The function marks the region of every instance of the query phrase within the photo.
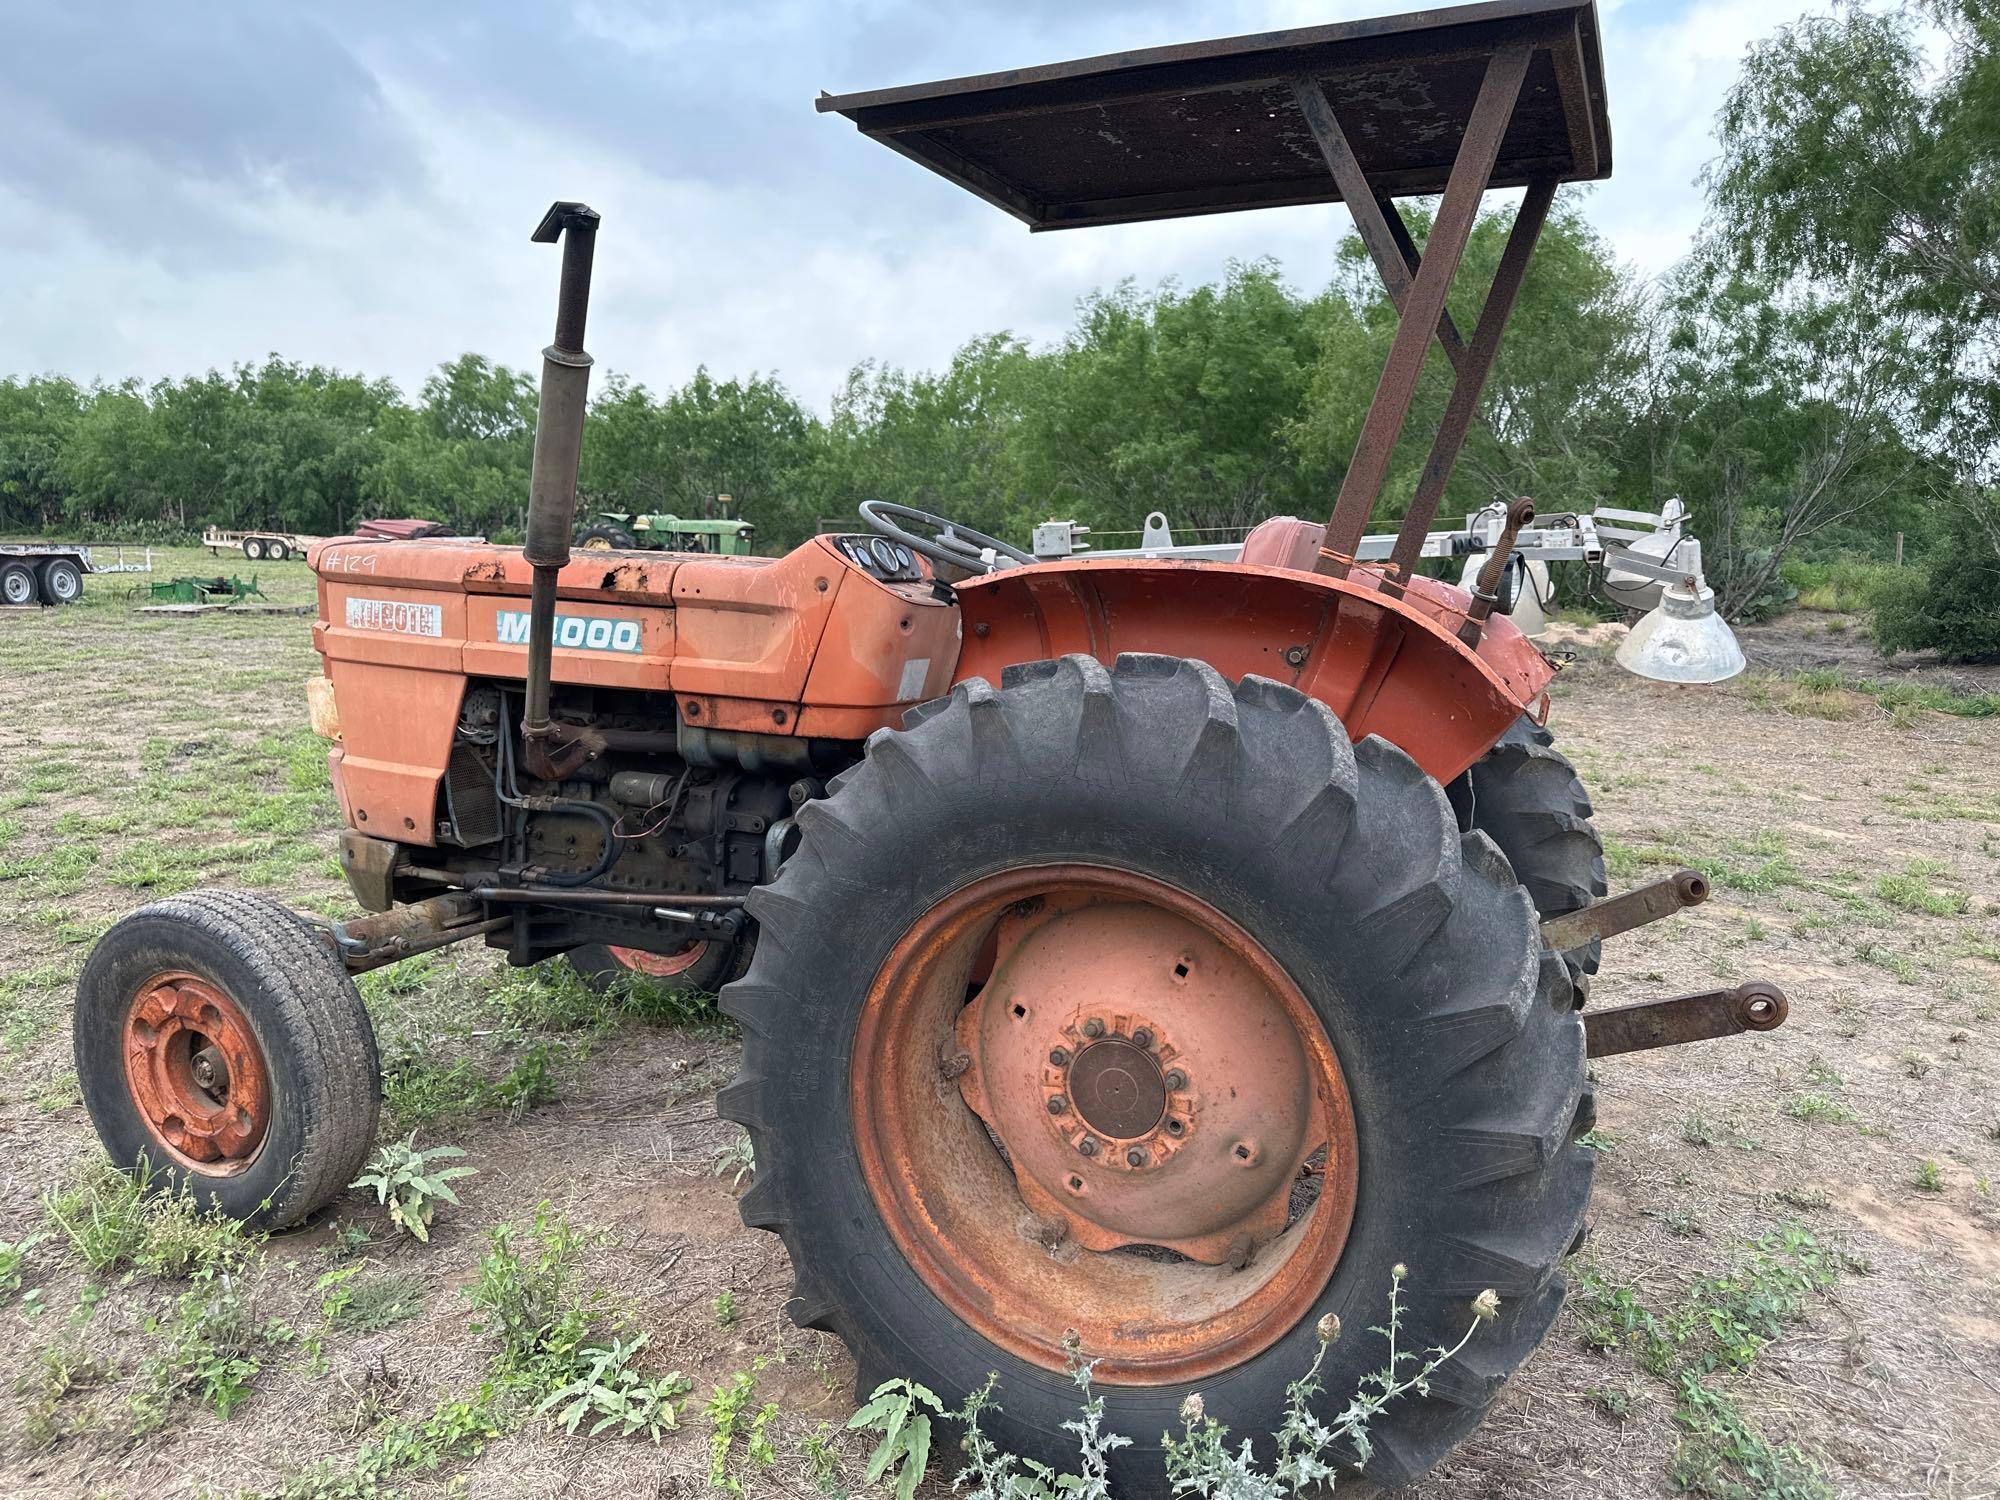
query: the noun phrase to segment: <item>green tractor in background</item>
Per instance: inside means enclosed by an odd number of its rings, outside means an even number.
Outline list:
[[[683,518],[670,513],[643,514],[600,512],[576,538],[578,547],[591,550],[657,550],[750,556],[755,529],[753,523],[728,515],[733,497],[722,493],[707,507],[718,514],[700,518]]]

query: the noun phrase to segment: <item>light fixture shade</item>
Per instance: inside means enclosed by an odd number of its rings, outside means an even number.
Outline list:
[[[1618,665],[1635,674],[1653,681],[1694,684],[1720,682],[1745,670],[1746,660],[1732,630],[1715,610],[1713,590],[1684,581],[1663,588],[1659,605],[1634,625],[1614,655]]]

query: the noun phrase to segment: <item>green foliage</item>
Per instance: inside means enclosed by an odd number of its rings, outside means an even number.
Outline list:
[[[1972,898],[1966,890],[1940,889],[1935,883],[1938,877],[1948,873],[1944,866],[1932,860],[1918,859],[1909,862],[1902,872],[1879,877],[1877,884],[1877,895],[1885,904],[1907,912],[1946,917],[1961,915],[1968,910]]]
[[[1668,1478],[1679,1490],[1719,1500],[1833,1500],[1834,1490],[1820,1475],[1810,1459],[1794,1445],[1775,1446],[1759,1433],[1730,1397],[1713,1387],[1691,1370],[1677,1374],[1675,1421],[1687,1432],[1668,1463]]]
[[[1922,566],[1901,570],[1881,593],[1874,618],[1875,641],[1885,654],[1905,650],[1933,650],[1949,662],[2000,660],[2000,502],[1988,494],[1965,493],[1946,507],[1940,534]]]
[[[942,1416],[945,1410],[936,1395],[920,1383],[898,1378],[882,1383],[847,1421],[847,1429],[876,1431],[882,1435],[866,1466],[866,1481],[872,1485],[888,1478],[896,1500],[911,1500],[927,1469],[932,1440],[931,1414]]]
[[[741,1311],[733,1292],[726,1288],[716,1294],[712,1302],[712,1310],[717,1326],[725,1330],[734,1327],[740,1319]]]
[[[1989,355],[2000,318],[2000,72],[1995,60],[2000,34],[1986,0],[1924,0],[1890,6],[1841,6],[1788,25],[1753,48],[1717,122],[1722,152],[1709,174],[1712,205],[1739,262],[1778,277],[1861,287],[1917,349],[1905,372],[1915,420],[1951,450],[1988,453],[2000,424],[2000,387]],[[1925,23],[1938,27],[1947,42],[1940,67],[1934,65]]]
[[[337,1268],[318,1277],[314,1288],[321,1293],[321,1312],[329,1326],[339,1331],[360,1334],[375,1333],[410,1319],[420,1313],[426,1284],[423,1276],[409,1271],[368,1274],[366,1262]]]
[[[291,1340],[290,1330],[277,1320],[259,1320],[244,1277],[207,1267],[195,1273],[193,1287],[177,1299],[168,1318],[148,1321],[148,1329],[162,1337],[165,1346],[143,1364],[132,1406],[135,1428],[143,1433],[162,1426],[176,1401],[193,1400],[226,1421],[248,1396],[261,1367],[264,1348]]]
[[[176,1192],[155,1188],[149,1168],[123,1173],[102,1161],[86,1169],[68,1186],[43,1194],[44,1213],[90,1273],[107,1273],[125,1266],[147,1275],[168,1278],[210,1277],[237,1271],[249,1261],[255,1240],[217,1210],[201,1210],[185,1187]]]
[[[10,1301],[22,1289],[25,1265],[31,1250],[49,1238],[48,1232],[33,1232],[15,1241],[0,1241],[0,1307]]]
[[[1795,591],[1799,609],[1832,612],[1872,610],[1907,574],[1907,570],[1847,555],[1820,562],[1809,562],[1794,556],[1786,559],[1780,570],[1784,582]]]
[[[739,1496],[745,1493],[740,1464],[736,1460],[738,1438],[742,1439],[741,1454],[759,1468],[768,1467],[777,1457],[768,1429],[779,1413],[775,1401],[754,1406],[756,1375],[766,1363],[759,1357],[750,1369],[736,1371],[728,1380],[716,1386],[703,1411],[710,1425],[710,1486]]]
[[[1945,1185],[1941,1167],[1934,1159],[1925,1158],[1919,1161],[1914,1178],[1914,1184],[1919,1191],[1933,1194],[1943,1192]]]
[[[378,1201],[388,1207],[392,1222],[421,1241],[427,1241],[438,1203],[460,1203],[449,1182],[476,1174],[477,1168],[466,1166],[439,1166],[440,1161],[465,1157],[463,1149],[448,1145],[415,1150],[413,1135],[401,1141],[393,1141],[379,1147],[350,1187],[372,1187],[378,1192]]]
[[[663,1432],[677,1427],[682,1402],[693,1384],[677,1371],[651,1378],[630,1367],[633,1359],[647,1343],[649,1335],[643,1333],[629,1341],[617,1341],[588,1353],[577,1376],[547,1394],[536,1408],[536,1416],[554,1414],[555,1423],[569,1433],[576,1433],[584,1419],[596,1417],[588,1435],[595,1436],[615,1427],[625,1436],[643,1433],[657,1443]]]
[[[580,1341],[593,1309],[573,1292],[574,1278],[589,1237],[545,1203],[538,1207],[532,1224],[524,1230],[505,1223],[491,1231],[479,1263],[479,1277],[467,1294],[479,1316],[473,1328],[496,1339],[504,1366],[517,1369]]]

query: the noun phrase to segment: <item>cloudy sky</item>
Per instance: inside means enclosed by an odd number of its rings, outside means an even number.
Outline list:
[[[704,363],[719,373],[774,372],[818,408],[857,358],[933,366],[971,335],[1004,327],[1039,341],[1061,333],[1080,294],[1122,278],[1211,280],[1232,260],[1275,255],[1298,286],[1318,286],[1346,212],[1335,205],[1039,236],[811,107],[815,93],[854,91],[1098,53],[1411,9],[1415,0],[1015,0],[915,4],[897,0],[583,0],[416,6],[397,0],[308,5],[0,2],[0,224],[0,375],[55,371],[111,381],[220,368],[273,351],[417,385],[431,366],[468,348],[529,368],[550,331],[555,258],[526,237],[552,198],[584,198],[604,214],[590,343],[600,365],[666,387]],[[1593,191],[1588,210],[1622,256],[1647,272],[1669,265],[1697,226],[1713,113],[1748,43],[1798,14],[1805,0],[1601,0],[1617,176]]]

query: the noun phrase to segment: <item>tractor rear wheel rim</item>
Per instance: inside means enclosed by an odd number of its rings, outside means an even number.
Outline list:
[[[1066,1336],[1073,1331],[1104,1382],[1150,1386],[1209,1377],[1265,1350],[1307,1317],[1338,1263],[1351,1223],[1358,1182],[1358,1140],[1344,1077],[1327,1033],[1299,988],[1257,940],[1205,901],[1151,877],[1097,865],[1023,867],[974,881],[919,916],[883,963],[864,1003],[849,1072],[858,1162],[894,1242],[930,1290],[985,1339],[1045,1369],[1064,1369]],[[997,953],[991,975],[968,1001],[968,988],[989,944]]]
[[[701,962],[708,950],[708,940],[697,940],[672,953],[663,954],[630,947],[611,946],[607,949],[614,960],[629,971],[656,978],[671,978],[687,972]]]
[[[125,1018],[122,1040],[127,1083],[134,1104],[150,1136],[174,1162],[209,1176],[231,1175],[246,1169],[259,1152],[269,1128],[271,1089],[267,1061],[244,1012],[219,987],[195,974],[177,971],[157,975],[138,988]]]

